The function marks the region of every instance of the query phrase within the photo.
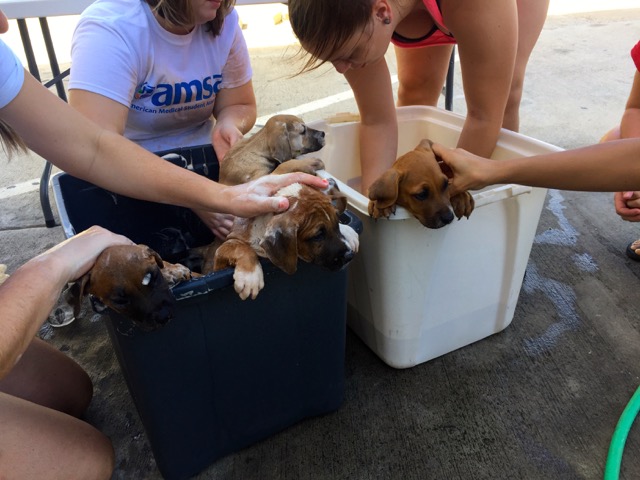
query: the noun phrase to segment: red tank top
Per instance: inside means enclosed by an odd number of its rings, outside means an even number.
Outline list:
[[[635,64],[636,68],[640,71],[640,41],[632,48],[631,52],[631,56]]]
[[[456,41],[452,34],[443,32],[449,30],[444,24],[439,5],[439,0],[422,0],[427,10],[434,22],[433,28],[423,37],[412,39],[404,37],[394,32],[392,36],[391,42],[395,45],[402,48],[414,48],[428,46],[456,44]]]

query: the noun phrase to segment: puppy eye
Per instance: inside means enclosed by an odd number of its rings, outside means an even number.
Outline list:
[[[418,200],[420,201],[424,201],[425,200],[429,197],[429,193],[430,193],[428,188],[424,188],[423,190],[417,193],[413,194],[413,197]]]
[[[443,180],[443,184],[442,189],[443,192],[447,190],[449,187],[449,183],[448,179],[444,179],[446,180]]]
[[[307,133],[307,129],[306,125],[302,124],[302,133],[301,131],[302,135],[303,135]]]
[[[124,291],[118,291],[110,298],[111,304],[117,307],[123,307],[127,306],[130,302],[130,301],[128,297]]]
[[[322,227],[315,235],[309,238],[310,241],[322,241],[325,239],[326,235],[326,231],[324,227]]]

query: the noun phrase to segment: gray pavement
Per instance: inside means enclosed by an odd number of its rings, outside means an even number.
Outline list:
[[[639,226],[619,220],[612,206],[612,194],[549,191],[513,321],[503,332],[408,370],[395,370],[385,365],[354,334],[347,334],[345,402],[337,412],[305,421],[252,446],[218,460],[196,478],[238,479],[602,479],[608,446],[618,417],[640,382],[639,264],[624,256],[625,245],[640,235]],[[550,16],[530,61],[521,112],[523,134],[569,149],[594,143],[620,119],[635,70],[628,54],[640,34],[640,8],[625,10]],[[86,313],[66,329],[43,328],[41,335],[76,359],[92,376],[97,392],[86,418],[112,438],[117,454],[116,479],[161,479],[143,428],[121,374],[100,316]],[[356,110],[344,78],[329,69],[290,79],[295,67],[286,60],[296,46],[260,48],[250,44],[260,117],[295,108],[309,121],[339,112]],[[43,160],[32,156],[1,161],[3,174],[0,184],[0,262],[8,265],[9,273],[25,260],[64,239],[61,227],[45,229],[36,191],[12,195],[13,187],[39,177]],[[640,478],[640,435],[634,427],[626,444],[621,478]],[[457,67],[454,111],[464,114],[464,101]],[[393,51],[388,52],[389,63],[394,66]]]

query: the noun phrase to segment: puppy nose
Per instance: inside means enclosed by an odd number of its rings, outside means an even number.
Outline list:
[[[174,306],[168,303],[165,303],[158,309],[152,313],[151,318],[152,323],[158,325],[166,325],[169,321],[173,319],[174,315]]]
[[[448,209],[447,210],[442,212],[440,216],[440,219],[443,224],[446,225],[450,224],[454,219],[454,215],[452,211]]]
[[[355,254],[351,249],[347,250],[335,257],[333,261],[335,269],[336,268],[340,268],[345,265],[347,264],[354,258]]]

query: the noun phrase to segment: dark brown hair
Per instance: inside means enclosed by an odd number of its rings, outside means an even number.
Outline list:
[[[155,12],[173,26],[189,26],[194,24],[194,15],[189,0],[145,0]],[[222,0],[221,5],[217,12],[216,18],[206,23],[208,30],[212,32],[213,36],[219,35],[226,17],[232,9],[236,0]]]
[[[9,159],[10,159],[13,153],[21,152],[23,153],[27,151],[27,147],[21,137],[4,121],[0,120],[0,137],[2,141],[2,145]]]
[[[353,35],[359,31],[366,33],[371,20],[373,0],[288,0],[290,22],[294,33],[309,55],[309,59],[303,67],[303,71],[311,70],[320,66],[332,58]]]

